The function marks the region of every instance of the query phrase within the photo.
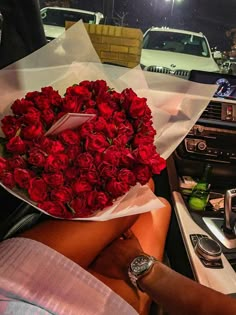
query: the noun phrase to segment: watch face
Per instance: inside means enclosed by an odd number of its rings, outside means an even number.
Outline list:
[[[151,259],[147,256],[137,256],[133,261],[130,266],[133,272],[138,275],[142,273],[148,269],[152,263],[150,260]]]

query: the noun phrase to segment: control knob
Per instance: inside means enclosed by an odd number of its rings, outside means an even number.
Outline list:
[[[197,145],[197,147],[200,151],[204,151],[207,147],[207,145],[205,141],[199,141]]]
[[[216,241],[207,237],[203,237],[199,239],[195,247],[195,251],[199,258],[203,259],[206,261],[212,262],[215,261],[219,260],[221,255],[222,251],[220,244]]]

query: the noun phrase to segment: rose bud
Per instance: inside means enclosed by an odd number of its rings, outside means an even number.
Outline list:
[[[10,152],[16,154],[24,154],[26,150],[26,146],[24,141],[18,136],[11,138],[7,144],[6,145],[6,149]]]
[[[41,209],[45,211],[51,215],[60,218],[70,218],[73,216],[71,212],[69,212],[63,204],[63,203],[55,201],[44,201],[37,204],[37,206]]]
[[[1,178],[3,185],[4,185],[9,188],[11,189],[14,188],[15,184],[14,176],[13,174],[9,172],[5,172],[3,176]]]
[[[31,200],[36,202],[40,202],[44,201],[47,197],[47,185],[45,181],[41,178],[34,178],[30,180],[28,192]]]
[[[17,168],[15,169],[14,170],[14,179],[16,183],[17,183],[20,188],[28,189],[29,187],[31,177],[32,179],[32,174],[29,170],[25,169]]]
[[[46,157],[47,156],[45,152],[37,148],[33,148],[29,153],[28,162],[29,163],[37,167],[43,167],[45,165]]]

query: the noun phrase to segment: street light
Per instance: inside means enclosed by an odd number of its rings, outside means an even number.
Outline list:
[[[178,3],[182,2],[182,0],[166,0],[164,1],[168,2],[172,1],[171,12],[171,16],[173,16],[173,13],[175,2],[179,2]]]

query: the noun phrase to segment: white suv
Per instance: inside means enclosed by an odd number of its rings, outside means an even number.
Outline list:
[[[141,57],[141,65],[143,69],[149,71],[169,74],[184,78],[188,78],[189,72],[192,70],[200,70],[212,72],[219,72],[219,68],[212,55],[209,44],[206,37],[202,33],[198,33],[182,30],[167,28],[152,27],[145,32],[143,42],[143,47]]]
[[[76,22],[82,19],[84,23],[97,24],[101,23],[104,18],[103,14],[100,12],[87,11],[78,9],[59,7],[45,7],[40,10],[45,33],[48,40],[51,40],[61,35],[65,30],[65,21],[72,21]]]

